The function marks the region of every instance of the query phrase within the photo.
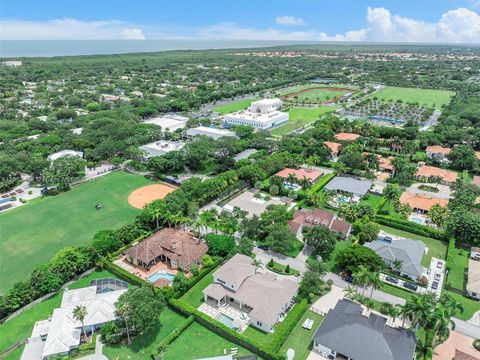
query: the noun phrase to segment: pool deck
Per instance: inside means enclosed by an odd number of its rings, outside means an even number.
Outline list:
[[[130,273],[139,277],[144,280],[148,281],[148,277],[151,276],[161,270],[164,270],[171,274],[176,275],[179,270],[173,269],[166,264],[161,262],[157,263],[152,266],[148,270],[140,266],[136,266],[128,262],[125,258],[125,256],[121,256],[121,257],[114,261],[114,263]]]

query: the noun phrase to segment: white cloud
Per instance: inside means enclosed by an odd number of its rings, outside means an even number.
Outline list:
[[[126,40],[143,40],[146,38],[145,36],[140,28],[129,28],[122,30],[119,35],[121,39]]]
[[[292,16],[285,15],[283,16],[279,16],[275,18],[275,22],[280,25],[295,26],[305,26],[309,24],[305,22],[303,18],[300,18]]]
[[[46,21],[3,20],[0,21],[0,39],[5,40],[75,40],[79,39],[84,40],[119,39],[144,39],[145,37],[140,28],[129,28],[124,22],[116,20],[96,21],[85,21],[69,18],[65,18]]]

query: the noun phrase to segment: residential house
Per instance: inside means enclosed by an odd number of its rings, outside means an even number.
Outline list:
[[[374,154],[378,160],[378,170],[380,171],[389,172],[389,173],[393,172],[394,167],[391,161],[395,158],[393,156],[385,157],[382,156],[378,154]],[[371,153],[367,152],[365,152],[361,154],[365,157],[369,155],[371,155]]]
[[[336,213],[326,210],[315,208],[313,210],[305,209],[296,210],[293,216],[293,219],[289,221],[289,225],[292,231],[296,234],[299,239],[302,235],[303,228],[308,227],[313,227],[322,225],[335,232],[345,239],[349,237],[351,232],[351,224],[337,217]]]
[[[216,140],[217,139],[228,136],[235,137],[236,137],[235,133],[231,131],[227,130],[207,127],[203,126],[198,126],[200,127],[192,128],[188,129],[186,133],[188,139],[189,138],[195,138],[193,137],[202,135],[210,137]]]
[[[477,260],[470,258],[469,263],[467,279],[466,290],[469,296],[478,300],[480,300],[480,260]]]
[[[87,334],[99,329],[103,324],[116,319],[115,310],[115,304],[120,296],[127,291],[128,283],[115,279],[107,278],[93,280],[88,287],[71,290],[65,287],[60,307],[54,310],[52,316],[48,319],[35,322],[32,334],[27,343],[22,354],[21,360],[40,360],[56,355],[68,355],[70,351],[79,347],[81,338],[82,323],[73,316],[74,309],[78,306],[85,306],[87,315],[83,321],[84,330]]]
[[[419,166],[415,175],[416,175],[417,179],[427,181],[432,181],[436,178],[440,179],[441,184],[450,185],[454,184],[457,178],[457,174],[452,171],[443,169],[436,167],[426,165],[422,162],[419,162]]]
[[[335,139],[338,141],[342,141],[346,142],[350,141],[354,141],[360,137],[360,135],[352,133],[339,133],[335,135]]]
[[[208,249],[207,245],[203,242],[196,238],[189,232],[172,228],[165,228],[137,243],[125,251],[127,261],[135,265],[147,268],[161,261],[166,263],[174,269],[179,269],[189,271],[193,264],[201,265],[202,257],[207,253]]]
[[[327,359],[366,360],[380,359],[385,360],[413,360],[415,355],[416,338],[414,333],[406,329],[390,327],[386,323],[387,319],[377,314],[364,315],[362,306],[349,300],[340,299],[334,308],[329,311],[317,330],[313,337],[313,349]]]
[[[319,178],[323,176],[323,172],[312,168],[302,168],[298,169],[286,168],[274,174],[283,178],[288,181],[289,178],[292,174],[295,178],[297,184],[301,182],[305,177],[311,185],[320,179]],[[288,184],[291,185],[293,184]]]
[[[325,141],[323,144],[329,149],[330,153],[329,160],[336,162],[338,160],[338,156],[340,152],[342,145],[342,144],[335,142]]]
[[[381,231],[378,236],[377,240],[365,243],[364,246],[369,248],[376,252],[384,261],[387,267],[397,270],[394,265],[395,261],[400,261],[401,263],[399,269],[400,275],[404,276],[416,281],[424,274],[425,270],[421,263],[426,247],[422,241],[409,239],[396,236]]]
[[[453,330],[451,330],[448,339],[444,342],[438,345],[434,348],[432,360],[480,360],[480,352],[474,348],[473,344],[475,339],[474,338]]]
[[[406,191],[401,195],[399,200],[401,204],[408,204],[415,212],[422,213],[426,213],[435,205],[439,205],[442,207],[447,207],[449,200],[447,199],[441,198],[421,193],[417,193]]]
[[[353,201],[357,202],[358,201],[367,194],[373,183],[369,180],[360,179],[355,177],[340,175],[338,175],[331,180],[324,188],[325,190],[334,192],[338,194],[342,194],[351,197]]]
[[[252,262],[252,258],[241,254],[236,254],[216,271],[213,275],[213,283],[203,290],[205,303],[218,308],[225,306],[232,306],[244,312],[249,318],[250,324],[266,332],[270,332],[282,315],[287,312],[294,302],[293,298],[297,293],[299,285],[294,280],[284,279],[272,273],[258,273]]]
[[[427,146],[426,151],[427,156],[431,159],[441,162],[448,162],[448,155],[450,154],[451,150],[452,149],[436,145],[434,146]]]

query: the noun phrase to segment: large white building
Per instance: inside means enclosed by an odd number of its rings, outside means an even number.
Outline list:
[[[49,161],[53,161],[57,160],[61,158],[68,157],[76,157],[83,158],[83,152],[79,151],[69,150],[61,150],[61,151],[54,153],[48,156],[47,158]]]
[[[186,133],[188,139],[189,138],[193,138],[193,137],[202,135],[210,137],[216,140],[222,137],[230,136],[234,137],[236,136],[234,132],[227,130],[207,127],[203,126],[198,126],[200,127],[192,128],[188,129]]]
[[[265,99],[257,101],[251,103],[250,107],[244,110],[230,114],[225,115],[223,121],[225,125],[235,126],[236,125],[246,125],[251,126],[260,130],[267,130],[282,124],[288,122],[289,118],[289,113],[279,111],[282,105],[282,101],[277,98],[273,99]]]
[[[37,321],[34,326],[32,334],[27,343],[22,354],[21,360],[43,360],[55,355],[68,355],[70,351],[79,347],[81,341],[82,323],[72,315],[76,306],[85,306],[87,314],[83,322],[85,327],[84,331],[88,334],[98,329],[105,323],[116,319],[115,310],[115,304],[120,296],[127,291],[128,284],[120,280],[109,278],[93,280],[89,287],[71,290],[65,289],[60,308],[55,309],[49,319]]]
[[[176,141],[160,140],[140,146],[139,149],[145,152],[145,158],[155,157],[156,156],[160,156],[172,151],[176,151],[180,150],[184,147],[185,143],[184,142]]]
[[[146,120],[145,123],[149,124],[153,124],[161,127],[164,132],[167,128],[172,132],[176,130],[185,128],[188,120],[188,118],[180,115],[173,114],[171,115],[167,115],[160,117],[151,118]]]

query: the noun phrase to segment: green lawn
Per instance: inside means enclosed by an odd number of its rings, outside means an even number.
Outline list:
[[[0,351],[21,340],[28,338],[31,334],[35,322],[41,320],[49,318],[51,316],[54,309],[60,306],[63,294],[63,290],[57,294],[46,300],[40,303],[35,305],[21,314],[5,323],[0,325]],[[73,283],[69,287],[69,289],[75,289],[88,286],[90,281],[93,279],[108,277],[116,277],[106,270],[95,272]],[[20,357],[14,357],[13,353],[8,359],[17,359]]]
[[[444,292],[448,293],[449,294],[453,297],[459,302],[461,303],[464,309],[463,313],[459,313],[456,317],[462,320],[468,321],[466,320],[468,320],[472,317],[475,312],[480,311],[480,302],[449,291],[444,290]]]
[[[194,322],[191,326],[187,328],[183,334],[168,346],[165,352],[164,360],[185,360],[198,359],[208,357],[220,356],[224,354],[224,349],[226,349],[229,355],[231,348],[238,348],[238,355],[246,355],[251,354],[249,351],[215,333],[196,322]]]
[[[291,108],[289,111],[289,122],[283,125],[272,130],[271,133],[274,136],[282,136],[287,134],[295,130],[311,123],[319,119],[319,116],[335,110],[335,108],[331,107],[317,107],[315,108]]]
[[[391,100],[395,101],[400,100],[413,103],[417,102],[420,104],[438,108],[449,103],[451,98],[455,93],[454,91],[444,90],[425,89],[394,87],[387,86],[382,90],[371,95],[370,97],[377,97],[378,99],[386,101]]]
[[[250,106],[251,102],[255,101],[257,99],[255,98],[249,98],[251,99],[246,99],[236,102],[234,102],[223,105],[218,106],[213,108],[212,111],[217,112],[222,114],[226,114],[242,110]]]
[[[294,360],[304,360],[307,358],[310,351],[312,347],[312,337],[315,332],[320,324],[323,318],[322,316],[309,310],[307,310],[301,319],[296,325],[284,344],[282,346],[280,351],[285,352],[290,348],[294,349],[295,353]],[[302,326],[304,322],[307,318],[315,321],[311,330],[304,329]]]
[[[299,274],[299,271],[297,269],[291,268],[290,269],[289,274],[285,273],[286,266],[281,264],[274,261],[274,263],[273,268],[269,267],[267,263],[267,268],[273,271],[274,271],[285,274],[286,275],[294,275]]]
[[[448,275],[447,283],[456,288],[463,291],[464,289],[464,275],[468,268],[469,259],[469,255],[468,251],[456,248],[452,250],[448,250],[454,255],[454,260],[451,265]]]
[[[274,334],[272,333],[267,333],[251,325],[249,325],[245,331],[242,334],[257,342],[264,345],[269,345],[272,340],[273,340]],[[279,325],[278,323],[274,325],[274,331]]]
[[[383,197],[378,195],[370,194],[367,195],[369,196],[365,199],[362,199],[360,202],[361,205],[368,205],[372,206],[372,208],[376,209],[376,208],[379,204],[381,201]]]
[[[382,286],[379,290],[392,295],[402,298],[407,300],[408,299],[415,295],[414,293],[404,289],[382,282]]]
[[[198,308],[203,302],[204,298],[202,291],[209,285],[213,282],[213,274],[217,268],[214,268],[210,273],[205,276],[194,286],[186,293],[180,298],[180,300],[194,307],[194,308]]]
[[[293,247],[291,251],[285,252],[284,255],[294,258],[297,257],[300,252],[303,248],[304,244],[303,242],[297,239],[296,239]]]
[[[334,249],[327,259],[325,264],[328,271],[336,272],[335,271],[335,259],[339,252],[342,250],[352,246],[352,242],[347,240],[343,240],[341,241],[337,241],[337,242]],[[316,261],[315,259],[310,260],[313,261],[311,260]]]
[[[307,101],[320,102],[328,99],[332,99],[336,97],[341,96],[348,93],[348,91],[338,91],[323,89],[313,89],[310,91],[306,92],[299,94],[298,94],[296,98],[290,98],[293,100],[303,101],[303,100]]]
[[[447,245],[442,241],[418,235],[400,230],[393,228],[381,225],[380,228],[386,232],[395,235],[416,240],[421,240],[428,248],[428,253],[422,257],[422,265],[429,268],[430,264],[431,258],[434,257],[442,259],[446,258]]]
[[[111,345],[104,345],[103,354],[107,356],[109,360],[138,359],[150,359],[151,354],[155,351],[156,345],[165,338],[179,326],[185,319],[183,316],[168,308],[165,308],[161,313],[159,317],[159,326],[156,327],[145,333],[134,338],[130,346],[124,345],[115,346]]]
[[[0,269],[0,293],[3,293],[17,281],[25,279],[29,273],[38,265],[48,262],[55,253],[66,246],[88,244],[98,230],[115,228],[132,220],[139,211],[128,204],[127,198],[131,191],[139,187],[153,183],[143,177],[122,172],[115,172],[87,183],[75,186],[69,191],[53,197],[38,198],[19,208],[0,214],[1,231],[0,244],[2,251],[2,265]],[[97,203],[103,204],[104,208],[98,211],[94,209]]]

